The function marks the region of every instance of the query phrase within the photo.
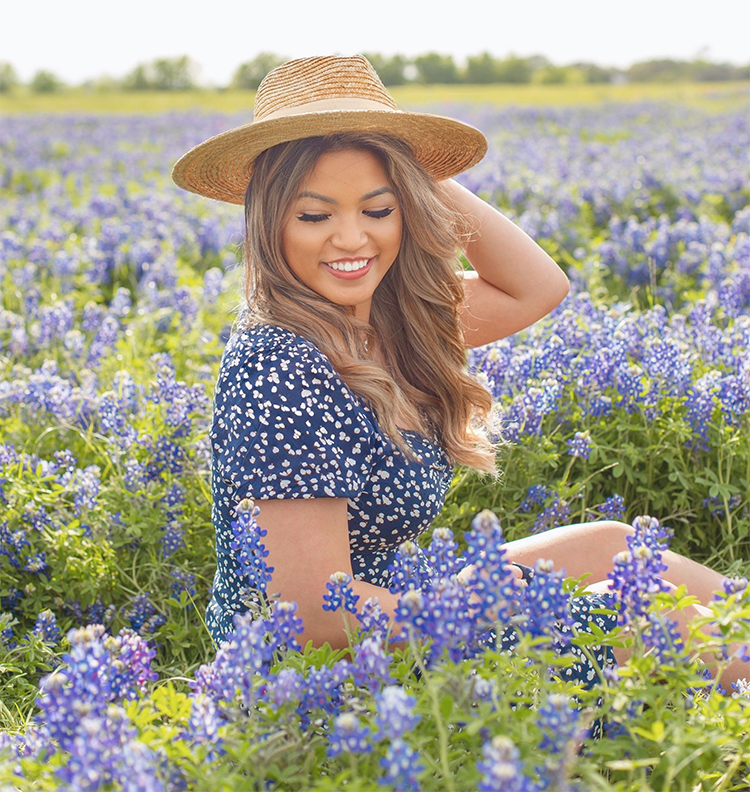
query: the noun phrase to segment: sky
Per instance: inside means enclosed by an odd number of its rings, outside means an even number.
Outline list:
[[[0,13],[0,61],[10,62],[22,80],[28,81],[38,69],[46,69],[72,84],[106,75],[121,78],[138,64],[156,59],[187,55],[200,66],[199,79],[203,84],[226,85],[237,67],[264,51],[288,57],[369,52],[413,56],[432,51],[453,55],[457,60],[486,51],[497,57],[543,55],[558,65],[583,60],[606,66],[625,67],[636,61],[662,57],[688,59],[698,56],[745,65],[750,62],[750,0],[458,0],[453,5],[446,0],[247,0],[210,0],[190,3],[183,0],[130,0],[126,4],[103,0],[5,0]]]

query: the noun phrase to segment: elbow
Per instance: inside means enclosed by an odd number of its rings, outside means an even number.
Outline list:
[[[570,282],[566,274],[560,267],[556,265],[556,269],[549,289],[549,305],[548,312],[560,305],[570,292]]]

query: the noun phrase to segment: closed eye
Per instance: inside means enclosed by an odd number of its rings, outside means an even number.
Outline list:
[[[315,214],[303,213],[298,215],[298,219],[304,222],[315,223],[321,222],[329,218],[329,214]]]
[[[390,215],[394,211],[393,207],[376,210],[370,210],[364,211],[364,214],[370,217],[377,219],[382,219]]]

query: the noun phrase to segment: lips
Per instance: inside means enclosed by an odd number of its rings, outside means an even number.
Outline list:
[[[342,279],[356,279],[364,276],[371,268],[374,258],[362,258],[360,259],[342,259],[332,262],[323,262],[323,264],[333,276]]]

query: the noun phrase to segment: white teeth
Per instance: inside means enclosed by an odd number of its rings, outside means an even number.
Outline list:
[[[342,262],[326,262],[327,266],[328,266],[335,270],[340,271],[350,272],[359,270],[367,266],[369,259],[361,259],[361,260]]]

